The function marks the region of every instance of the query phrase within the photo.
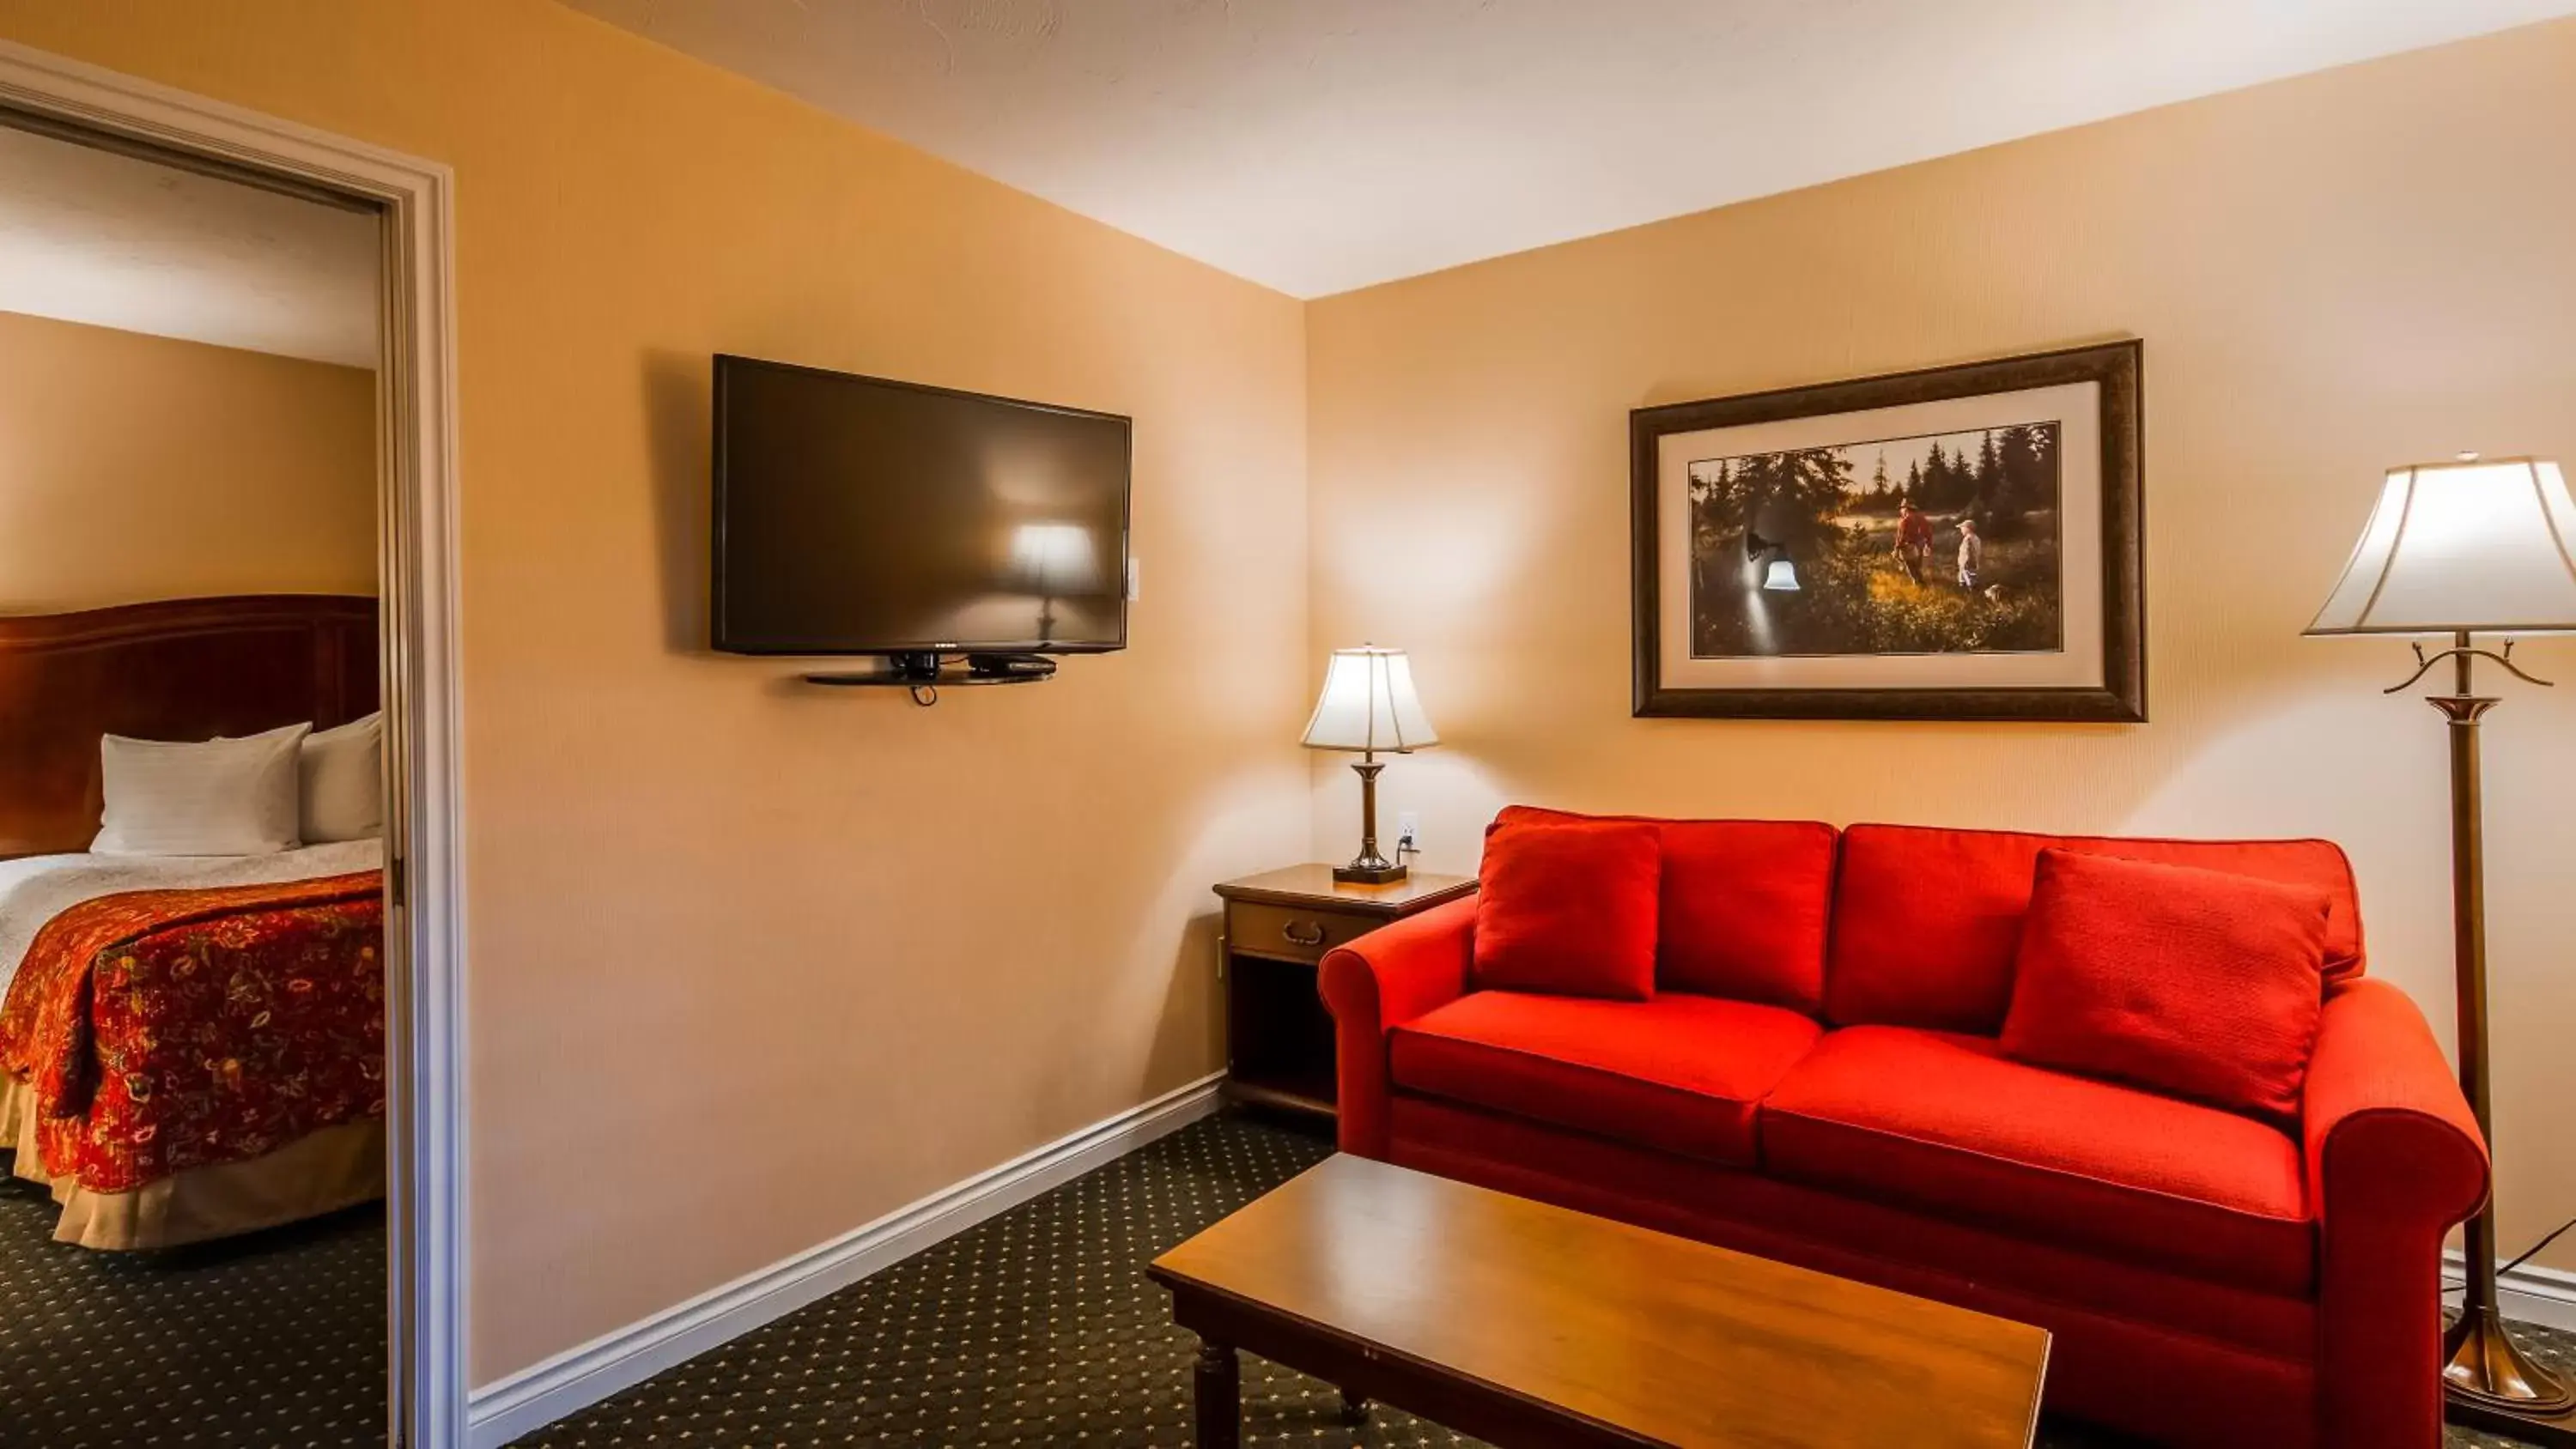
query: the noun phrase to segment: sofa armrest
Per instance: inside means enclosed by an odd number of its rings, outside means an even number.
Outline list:
[[[2421,1013],[2401,989],[2364,978],[2329,992],[2307,1080],[2303,1120],[2311,1215],[2319,1224],[2318,1443],[2342,1446],[2426,1446],[2440,1443],[2440,1251],[2449,1228],[2481,1207],[2488,1189],[2488,1157],[2483,1137],[2450,1068]]]
[[[2326,1001],[2306,1083],[2303,1127],[2313,1215],[2330,1219],[2339,1208],[2374,1215],[2396,1213],[2437,1222],[2443,1230],[2472,1214],[2484,1200],[2487,1186],[2486,1145],[2459,1085],[2422,1014],[2403,990],[2383,981],[2362,979],[2334,989]]]
[[[1342,1151],[1382,1159],[1388,1154],[1390,1126],[1387,1032],[1465,994],[1476,915],[1476,898],[1470,896],[1382,927],[1328,953],[1320,964],[1320,990],[1336,1022],[1339,1145]]]

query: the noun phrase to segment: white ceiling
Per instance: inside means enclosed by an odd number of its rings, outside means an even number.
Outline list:
[[[2576,0],[566,0],[572,5],[1130,232],[1298,296],[1320,295],[2576,11]]]
[[[371,369],[377,362],[379,232],[374,216],[0,125],[0,310]]]

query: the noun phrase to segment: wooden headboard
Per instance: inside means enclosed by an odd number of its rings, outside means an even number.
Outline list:
[[[198,740],[251,733],[305,721],[326,729],[375,710],[379,691],[377,603],[374,599],[331,595],[247,595],[173,600],[61,614],[0,616],[0,856],[86,851],[101,822],[100,737],[108,733],[159,740]]]

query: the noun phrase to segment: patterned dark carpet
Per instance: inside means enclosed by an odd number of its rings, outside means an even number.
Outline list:
[[[141,1255],[102,1253],[50,1241],[57,1210],[45,1191],[5,1174],[9,1155],[0,1151],[0,1445],[74,1449],[146,1449],[150,1446],[381,1446],[386,1392],[384,1217],[375,1206],[232,1241]]]
[[[1189,1445],[1191,1336],[1170,1326],[1167,1297],[1141,1275],[1149,1259],[1328,1155],[1328,1143],[1235,1116],[1194,1125],[520,1442],[522,1449],[587,1449],[639,1445],[1093,1446],[1147,1449]],[[1339,1424],[1334,1389],[1246,1354],[1243,1381],[1247,1446],[1469,1446],[1475,1442],[1383,1407],[1359,1429]],[[2126,1442],[2073,1426],[2050,1426],[2039,1441],[2048,1449],[2128,1449]],[[2529,1329],[2525,1342],[2576,1368],[2576,1339]],[[2449,1449],[2490,1449],[2510,1441],[2453,1433]]]

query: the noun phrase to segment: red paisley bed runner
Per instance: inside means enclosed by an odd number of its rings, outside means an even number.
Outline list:
[[[65,909],[41,929],[0,1005],[0,1067],[36,1093],[40,1155],[46,1172],[100,1192],[126,1191],[189,1167],[254,1158],[322,1127],[383,1115],[382,875],[368,871],[314,880],[210,889],[139,891],[101,897]]]

